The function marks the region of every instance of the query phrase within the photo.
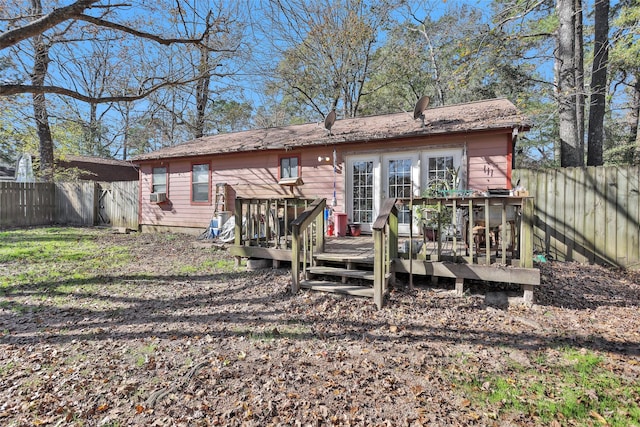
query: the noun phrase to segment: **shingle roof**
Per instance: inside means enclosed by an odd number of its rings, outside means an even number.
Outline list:
[[[123,160],[107,158],[91,156],[75,155],[65,155],[59,160],[69,162],[78,162],[99,164],[130,167],[132,166],[131,162],[127,160]]]
[[[111,182],[116,181],[138,180],[138,166],[127,160],[121,160],[89,156],[73,155],[66,155],[56,161],[57,165],[64,168],[76,168],[87,173],[80,173],[79,179]]]
[[[413,120],[413,111],[399,113],[337,120],[332,128],[331,137],[321,122],[279,127],[267,128],[207,136],[174,146],[161,149],[134,157],[133,162],[178,157],[187,157],[237,152],[246,152],[279,149],[290,149],[318,145],[331,145],[347,143],[376,141],[399,138],[502,129],[520,128],[526,130],[531,126],[530,121],[507,99],[493,99],[483,101],[426,109],[425,114],[425,127],[420,120]]]

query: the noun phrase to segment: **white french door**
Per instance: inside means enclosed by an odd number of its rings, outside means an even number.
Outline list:
[[[376,156],[358,156],[347,159],[347,213],[350,221],[361,224],[361,230],[367,232],[371,232],[371,227],[377,216],[379,205],[379,158]]]
[[[384,191],[382,195],[383,198],[388,198],[409,199],[419,191],[420,177],[419,157],[417,153],[400,153],[402,154],[387,155],[383,156],[382,162],[383,166],[383,181]],[[398,232],[401,234],[408,234],[411,220],[408,202],[404,205],[398,205]]]
[[[386,198],[410,199],[412,194],[417,197],[435,180],[451,180],[454,176],[462,176],[462,186],[466,186],[466,166],[462,161],[462,148],[452,148],[400,153],[351,156],[346,159],[346,203],[345,210],[351,222],[360,223],[362,231],[369,232],[379,212],[381,201]],[[410,219],[408,206],[399,206],[398,233],[405,235],[409,235]]]

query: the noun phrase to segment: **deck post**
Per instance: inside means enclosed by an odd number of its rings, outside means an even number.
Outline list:
[[[397,216],[396,199],[389,198],[383,201],[378,218],[373,223],[372,228],[374,243],[374,301],[379,310],[383,307],[386,290],[386,283],[387,273],[390,273],[391,255],[392,253],[397,255],[397,225],[398,221]],[[395,242],[395,249],[390,248],[391,242]]]
[[[457,238],[457,232],[458,228],[457,215],[457,203],[455,198],[452,203],[452,214],[451,223],[453,226],[454,232],[452,238],[452,248],[453,262],[457,262],[457,255],[458,257],[457,248],[458,243]]]
[[[507,247],[506,243],[507,227],[507,209],[506,204],[503,198],[501,205],[501,231],[500,233],[502,257],[501,258],[502,265],[506,264],[506,255]]]
[[[316,218],[315,244],[315,252],[320,253],[324,252],[325,243],[325,239],[324,226],[325,228],[324,219],[324,208],[322,215],[318,215]]]
[[[525,304],[530,305],[534,303],[534,286],[530,285],[522,285],[523,293],[523,299]]]
[[[317,224],[317,216],[323,216],[326,203],[325,199],[316,199],[310,206],[306,207],[304,211],[291,222],[292,231],[291,250],[292,293],[297,293],[300,288],[300,253],[302,248],[303,254],[303,271],[306,276],[307,270],[307,266],[313,259],[313,255],[314,247],[312,242],[313,236],[312,224]],[[305,199],[305,207],[308,202]]]
[[[533,198],[527,197],[522,199],[522,221],[521,226],[522,234],[521,239],[520,262],[520,266],[524,268],[533,268],[533,242],[534,208],[534,203]],[[533,286],[529,285],[522,285],[524,296],[524,300],[525,304],[533,304],[534,302]]]
[[[387,259],[388,263],[387,268],[387,273],[391,274],[390,279],[392,284],[395,284],[396,278],[395,271],[391,267],[391,263],[394,259],[398,258],[398,216],[396,210],[392,210],[389,217],[389,227],[388,242]],[[386,281],[385,286],[384,292],[386,292]],[[410,223],[410,229],[412,226]]]
[[[534,205],[533,198],[522,198],[522,215],[521,230],[522,232],[520,245],[520,266],[524,268],[533,268],[533,232],[534,210]]]
[[[385,233],[381,230],[373,229],[374,245],[374,302],[379,309],[381,309],[383,305],[384,291],[384,275],[385,277],[384,269],[385,259],[383,238]]]
[[[468,216],[469,214],[468,223],[468,229],[467,233],[466,244],[468,251],[469,263],[472,264],[474,263],[474,246],[475,242],[473,232],[474,224],[473,202],[470,198],[468,205]]]
[[[292,294],[296,294],[300,288],[300,247],[299,249],[300,241],[300,226],[295,223],[292,226],[291,254],[291,271],[292,277],[291,290]]]
[[[457,296],[463,296],[464,294],[464,278],[462,277],[456,277],[455,280],[455,292]]]
[[[490,205],[489,200],[487,197],[484,201],[484,211],[485,209],[484,216],[485,224],[484,228],[485,248],[485,262],[487,266],[491,265],[491,242],[490,219]]]
[[[238,246],[242,245],[242,218],[243,220],[242,211],[242,200],[239,198],[235,198],[234,221],[235,221],[234,228],[234,244]]]
[[[242,200],[236,197],[234,205],[234,244],[238,246],[242,245]],[[242,258],[239,256],[235,256],[235,267],[238,268],[241,266],[241,262]]]

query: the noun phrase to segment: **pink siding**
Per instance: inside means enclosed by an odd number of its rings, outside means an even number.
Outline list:
[[[205,204],[191,204],[191,160],[177,160],[172,162],[165,161],[163,166],[168,165],[167,203],[157,204],[148,202],[151,191],[151,172],[153,166],[160,166],[160,163],[141,166],[141,224],[194,227],[206,226],[213,214],[213,203]]]
[[[300,155],[302,186],[293,188],[293,195],[310,199],[321,198],[332,199],[334,191],[333,146],[326,146],[288,151],[266,151],[254,153],[236,153],[196,159],[168,159],[161,162],[144,162],[140,168],[141,190],[141,224],[154,225],[194,227],[207,227],[215,208],[213,202],[209,205],[195,205],[190,202],[191,166],[194,162],[211,162],[212,174],[211,188],[214,193],[217,183],[226,183],[230,189],[230,196],[227,201],[227,210],[233,210],[235,196],[250,198],[278,198],[292,195],[290,188],[278,185],[280,156]],[[394,152],[394,146],[399,150],[408,151],[415,149],[442,148],[467,146],[468,174],[469,179],[468,188],[483,190],[490,188],[510,188],[509,179],[511,175],[510,150],[510,133],[489,132],[464,135],[446,135],[426,139],[409,138],[393,142],[379,143],[344,144],[336,147],[338,164],[335,181],[338,206],[344,206],[344,187],[343,162],[346,155],[371,152],[384,153]],[[168,166],[168,204],[149,204],[152,166]]]
[[[511,188],[511,152],[510,145],[511,143],[510,134],[488,134],[478,138],[467,145],[468,167],[468,188],[478,190],[484,191],[490,188]]]

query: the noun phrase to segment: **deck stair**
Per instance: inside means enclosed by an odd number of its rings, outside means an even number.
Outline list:
[[[302,288],[325,292],[339,293],[357,296],[374,298],[373,288],[374,274],[372,270],[373,266],[373,261],[372,257],[363,255],[355,255],[322,253],[314,256],[314,266],[307,268],[307,279],[300,282]]]

